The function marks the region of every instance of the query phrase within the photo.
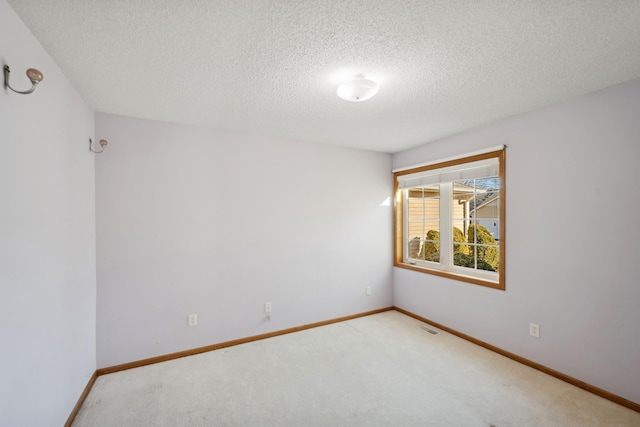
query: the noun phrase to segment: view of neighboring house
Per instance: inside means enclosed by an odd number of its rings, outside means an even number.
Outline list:
[[[458,202],[453,204],[453,222],[455,227],[462,231],[465,239],[467,239],[469,226],[475,224],[485,227],[496,240],[500,240],[499,225],[499,206],[500,198],[498,178],[461,181],[455,183],[454,192],[454,199]],[[439,218],[440,198],[437,186],[428,186],[423,188],[415,188],[408,190],[408,236],[409,240],[413,239],[409,251],[410,257],[418,258],[428,233],[430,230],[440,232]]]

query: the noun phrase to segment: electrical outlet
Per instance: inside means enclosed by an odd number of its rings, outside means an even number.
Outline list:
[[[530,323],[529,325],[529,329],[530,335],[535,337],[539,338],[540,334],[540,329],[538,324],[534,323]]]
[[[197,326],[197,314],[190,314],[188,317],[188,323],[189,327]]]
[[[371,296],[372,294],[372,290],[371,286],[367,286],[366,289],[366,296]]]
[[[264,305],[265,314],[266,313],[271,313],[272,309],[272,306],[270,302],[266,302]]]

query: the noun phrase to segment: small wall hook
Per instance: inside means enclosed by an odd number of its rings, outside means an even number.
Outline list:
[[[98,154],[103,152],[108,144],[108,141],[104,139],[99,140],[99,143],[101,147],[101,150],[99,151],[94,150],[93,147],[93,142],[91,138],[89,140],[89,150],[94,153],[96,153]]]
[[[25,91],[19,91],[11,87],[9,83],[10,73],[10,69],[8,65],[4,65],[4,86],[9,89],[16,93],[21,94],[29,94],[35,91],[36,87],[43,79],[43,74],[38,70],[33,68],[29,68],[26,72],[27,77],[28,77],[32,84],[31,88]]]

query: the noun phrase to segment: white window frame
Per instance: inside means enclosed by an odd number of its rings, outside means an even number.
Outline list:
[[[394,173],[394,181],[396,196],[394,200],[395,218],[395,266],[451,278],[498,289],[505,290],[505,183],[505,170],[504,148],[498,150],[400,171]],[[469,176],[480,178],[491,175],[500,177],[499,224],[500,235],[499,248],[500,267],[498,272],[467,268],[453,265],[453,230],[454,226],[453,205],[453,181],[465,179]],[[432,185],[437,184],[440,190],[439,197],[439,205],[440,255],[439,262],[429,261],[423,259],[409,258],[409,213],[407,208],[408,188],[414,188],[420,185]]]

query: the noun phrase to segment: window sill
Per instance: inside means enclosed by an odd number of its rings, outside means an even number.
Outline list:
[[[423,273],[465,282],[483,286],[499,290],[505,290],[504,282],[502,278],[499,282],[490,281],[451,272],[427,268],[422,266],[401,262],[395,262],[393,266]]]

